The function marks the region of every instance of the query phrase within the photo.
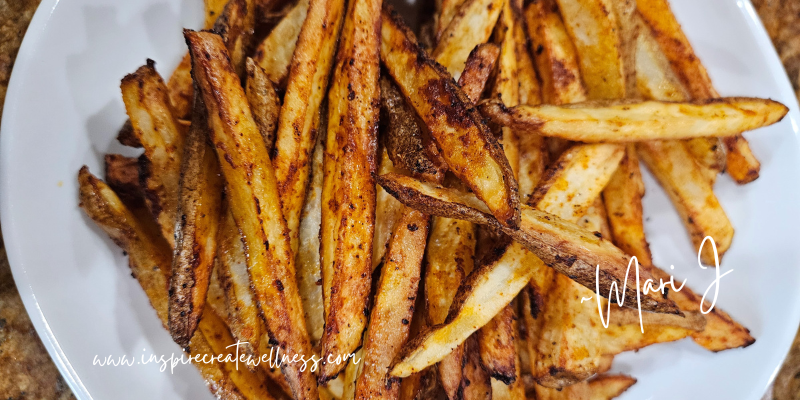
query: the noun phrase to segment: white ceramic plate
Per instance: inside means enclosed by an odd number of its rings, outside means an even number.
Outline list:
[[[161,371],[155,364],[112,367],[93,366],[93,357],[181,354],[155,316],[137,282],[131,278],[124,255],[77,207],[76,173],[83,164],[102,176],[102,155],[109,152],[130,152],[113,139],[125,116],[118,87],[120,79],[150,58],[156,59],[158,69],[167,77],[185,51],[180,28],[199,26],[202,19],[201,0],[44,0],[31,24],[17,60],[6,100],[0,145],[0,196],[4,237],[17,286],[36,329],[78,399],[140,399],[211,398],[192,366],[178,366],[173,374]],[[614,369],[634,376],[639,380],[623,399],[759,399],[779,367],[800,321],[800,252],[794,228],[800,226],[800,212],[797,208],[800,149],[797,136],[800,114],[791,87],[770,42],[749,1],[730,0],[673,0],[675,11],[722,95],[768,96],[790,106],[791,112],[782,123],[747,135],[762,164],[761,179],[742,188],[723,176],[715,189],[738,232],[723,264],[723,271],[735,270],[723,279],[718,304],[751,329],[758,341],[747,349],[711,354],[688,340],[653,347],[617,358]],[[689,279],[689,285],[702,293],[715,276],[713,270],[700,270],[686,234],[665,194],[648,175],[645,208],[648,234],[657,263],[664,267],[675,265],[675,275]]]

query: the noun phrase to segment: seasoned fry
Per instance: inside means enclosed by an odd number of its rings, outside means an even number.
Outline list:
[[[606,211],[606,207],[602,197],[597,197],[593,203],[586,212],[586,214],[578,220],[577,224],[586,229],[593,232],[599,232],[603,238],[612,238],[611,231],[608,221],[608,217]]]
[[[388,247],[388,244],[396,222],[402,214],[404,206],[377,184],[376,199],[375,224],[373,242],[373,253],[372,257],[373,271],[381,263]],[[381,151],[381,159],[378,174],[380,175],[391,172],[396,173],[401,173],[400,169],[395,168],[385,146]],[[419,159],[427,161],[426,157],[420,155]]]
[[[476,333],[478,340],[481,363],[490,376],[506,385],[510,385],[516,380],[516,352],[515,341],[517,340],[513,324],[515,317],[513,307],[506,305],[486,324]]]
[[[636,150],[634,144],[629,144],[625,149],[625,156],[614,174],[603,191],[603,197],[611,230],[611,236],[615,245],[628,255],[635,256],[641,264],[652,265],[652,257],[644,231],[642,206],[641,199],[644,195],[644,189]],[[691,158],[686,160],[691,162]]]
[[[563,106],[546,105],[532,106],[522,105],[508,109],[497,100],[483,101],[479,106],[483,114],[491,118],[494,122],[520,130],[569,140],[595,142],[600,141],[621,142],[674,139],[714,136],[722,137],[771,125],[781,120],[789,110],[785,106],[772,100],[740,97],[732,97],[683,103],[672,103],[649,101],[633,103],[629,101],[591,102]]]
[[[651,30],[653,35],[672,66],[674,71],[689,91],[694,100],[705,100],[719,97],[700,59],[694,52],[692,47],[671,10],[667,0],[644,0],[636,2],[639,13],[645,21]],[[737,183],[742,184],[748,183],[758,178],[760,167],[760,163],[753,154],[747,142],[740,133],[722,141],[726,148],[726,170]],[[712,152],[717,150],[711,146]]]
[[[680,327],[676,327],[667,325],[646,326],[643,334],[637,320],[635,324],[623,324],[612,321],[607,328],[601,328],[597,330],[601,337],[600,342],[605,354],[615,355],[625,351],[637,350],[653,344],[675,341],[690,336],[693,332],[693,330]]]
[[[253,59],[265,71],[266,75],[272,82],[280,87],[284,87],[289,73],[290,64],[297,45],[298,39],[309,9],[309,0],[299,0],[292,8],[258,46],[255,51]]]
[[[525,24],[521,16],[517,17],[521,19],[514,25],[514,31],[516,47],[517,65],[517,79],[519,83],[519,103],[524,104],[540,104],[542,100],[541,88],[534,64],[534,61],[529,50],[529,42],[526,33]],[[521,13],[522,9],[517,12]]]
[[[382,31],[381,56],[388,71],[430,131],[451,171],[464,182],[485,202],[502,225],[516,227],[519,220],[517,186],[510,167],[498,143],[475,109],[468,106],[469,100],[442,68],[420,51],[413,34],[405,27],[397,14],[384,10],[382,21]]]
[[[268,153],[272,151],[275,140],[275,132],[277,128],[278,118],[280,110],[280,101],[271,82],[262,68],[257,65],[250,57],[246,61],[246,70],[247,74],[246,85],[246,94],[253,116],[266,146]]]
[[[188,135],[181,170],[178,208],[177,213],[179,217],[175,229],[175,248],[171,271],[169,306],[169,327],[172,339],[182,347],[188,346],[203,312],[209,287],[209,282],[216,252],[216,242],[221,210],[222,188],[223,184],[217,160],[213,150],[207,143],[208,133],[208,126],[205,107],[201,99],[196,99],[194,107],[192,125]]]
[[[234,71],[221,38],[213,33],[185,31],[193,62],[193,73],[207,108],[211,134],[227,185],[229,203],[236,223],[244,239],[248,268],[255,294],[272,338],[285,354],[312,355],[297,286],[293,256],[288,239],[286,226],[280,211],[280,203],[271,162],[249,109],[244,92]],[[301,371],[301,364],[294,363],[281,366],[295,398],[317,398],[317,387],[312,373],[306,369]]]
[[[183,149],[186,129],[174,116],[174,112],[167,95],[167,88],[155,69],[155,63],[149,59],[147,63],[135,72],[124,77],[121,84],[121,88],[126,110],[131,121],[134,134],[145,149],[144,154],[140,159],[140,166],[146,203],[161,229],[162,234],[173,247],[178,201],[178,192]]]
[[[204,26],[207,28],[211,28],[219,16],[223,12],[224,8],[228,1],[229,0],[204,0],[205,20]]]
[[[583,216],[599,195],[611,178],[624,154],[624,147],[613,144],[576,145],[561,155],[558,160],[548,167],[531,197],[528,204],[536,204],[539,209],[546,210],[550,213],[568,221],[574,221]]]
[[[714,240],[720,260],[730,246],[735,232],[731,223],[718,201],[709,182],[692,160],[684,146],[680,143],[668,141],[652,141],[637,143],[637,149],[641,158],[662,186],[676,208],[688,232],[696,251],[700,251],[700,246],[705,236],[711,236]],[[707,244],[700,255],[704,264],[715,265],[714,250]]]
[[[567,221],[542,211],[522,205],[522,223],[519,229],[513,230],[501,226],[488,212],[485,207],[474,195],[419,181],[413,178],[392,174],[388,174],[378,178],[379,183],[402,203],[429,214],[463,219],[476,224],[486,225],[495,230],[500,230],[530,250],[551,267],[589,288],[595,289],[595,266],[600,265],[603,271],[600,275],[599,287],[602,294],[607,294],[612,281],[622,288],[629,258],[609,242]],[[642,296],[642,310],[675,314],[680,314],[672,303],[649,294]],[[624,294],[626,303],[632,306],[636,301],[635,287],[629,276],[629,284]],[[641,282],[650,278],[646,272],[640,272]],[[505,291],[494,291],[495,299],[500,299]]]
[[[142,192],[139,177],[139,161],[135,158],[127,157],[117,154],[106,154],[104,158],[105,166],[105,176],[108,184],[126,205],[133,206],[140,206],[144,205],[142,200],[144,195]]]
[[[340,400],[355,400],[355,395],[357,382],[364,366],[363,357],[363,349],[359,349],[355,354],[354,360],[347,363],[344,373],[343,393]],[[358,363],[354,362],[358,359]]]
[[[436,19],[435,30],[434,35],[437,42],[440,39],[442,34],[453,19],[454,16],[464,2],[464,0],[437,0],[437,13],[434,18]]]
[[[591,394],[587,400],[611,400],[621,395],[634,384],[637,382],[636,379],[625,375],[601,375],[588,382]]]
[[[413,315],[425,246],[428,234],[429,217],[413,209],[405,208],[395,227],[382,271],[364,343],[364,366],[357,384],[356,399],[390,399],[397,398],[400,386],[396,379],[388,375],[389,367],[409,336],[410,321]]]
[[[129,254],[132,273],[138,280],[164,326],[168,325],[168,280],[172,256],[168,244],[157,236],[159,235],[141,223],[128,208],[123,205],[119,199],[107,185],[92,175],[85,166],[78,173],[80,206],[112,239]],[[230,399],[274,399],[266,390],[264,378],[245,369],[236,370],[235,365],[212,363],[195,363],[213,394],[221,398]],[[191,355],[204,354],[227,354],[226,346],[234,344],[233,339],[223,324],[211,309],[206,306],[200,324],[200,331],[195,334],[190,343]]]
[[[293,251],[297,249],[299,217],[302,210],[307,190],[310,164],[309,158],[316,142],[321,104],[326,91],[344,13],[344,0],[315,0],[309,3],[307,15],[303,23],[292,59],[288,82],[280,114],[275,146],[277,150],[273,158],[283,212],[289,231]]]
[[[466,363],[464,367],[464,377],[461,390],[465,400],[488,400],[492,399],[492,389],[490,375],[481,367],[477,341],[475,337],[469,337],[465,343]]]
[[[373,239],[375,223],[375,184],[377,135],[380,99],[380,0],[354,0],[349,3],[342,31],[333,80],[329,94],[329,113],[324,168],[322,207],[321,257],[322,263],[323,291],[325,303],[325,331],[321,342],[323,358],[351,353],[359,347],[365,326],[371,283]],[[345,366],[328,363],[321,366],[320,383],[333,379]]]
[[[458,82],[465,94],[473,103],[479,99],[488,78],[493,69],[499,54],[500,50],[498,46],[490,43],[485,43],[477,46],[470,52]]]
[[[229,0],[219,18],[214,22],[213,32],[219,35],[222,39],[230,56],[230,61],[234,68],[238,76],[243,77],[245,73],[245,65],[246,55],[252,50],[253,42],[253,32],[256,20],[255,0]]]
[[[488,41],[502,9],[503,0],[465,0],[459,8],[446,28],[439,37],[439,40],[432,54],[433,58],[446,69],[453,78],[458,80],[465,67],[468,57],[475,47]]]
[[[194,96],[193,80],[191,74],[191,59],[189,54],[187,53],[173,72],[167,83],[168,93],[170,102],[174,108],[174,117],[181,119],[186,119],[190,118]],[[124,137],[121,130],[120,136]]]

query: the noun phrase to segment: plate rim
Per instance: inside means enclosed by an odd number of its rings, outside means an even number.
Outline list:
[[[25,34],[16,58],[7,90],[3,110],[3,120],[0,126],[0,220],[3,240],[11,272],[18,292],[32,325],[49,355],[77,399],[94,399],[70,363],[51,329],[39,305],[27,275],[27,266],[22,262],[23,256],[14,233],[13,205],[10,201],[6,173],[10,169],[8,165],[11,151],[9,146],[11,126],[15,126],[16,116],[16,102],[8,99],[15,99],[22,89],[17,67],[24,69],[31,62],[36,46],[40,41],[60,0],[42,0],[37,8]],[[751,26],[750,30],[765,59],[769,71],[776,82],[781,96],[788,99],[788,119],[791,129],[795,136],[800,136],[800,106],[787,73],[761,19],[750,0],[728,0],[735,4],[746,16],[745,21]],[[766,394],[767,389],[772,385],[788,353],[794,333],[783,344],[785,353],[761,391]],[[800,321],[800,295],[795,299],[793,320]]]

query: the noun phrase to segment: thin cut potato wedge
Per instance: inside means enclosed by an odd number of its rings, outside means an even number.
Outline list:
[[[513,323],[515,318],[513,308],[508,303],[486,324],[477,331],[477,335],[482,365],[492,377],[506,385],[510,385],[515,382],[517,376],[516,369],[516,347],[515,343],[517,339]]]
[[[589,381],[588,383],[590,390],[590,396],[588,400],[611,400],[621,395],[634,384],[638,381],[636,379],[625,375],[600,375]]]
[[[245,73],[245,61],[253,46],[253,32],[255,28],[256,17],[255,0],[229,0],[224,9],[222,15],[217,19],[212,30],[221,37],[230,56],[230,61],[234,68],[238,76],[243,77]]]
[[[470,52],[465,64],[463,71],[459,77],[458,82],[467,97],[474,103],[479,99],[485,87],[486,82],[494,68],[494,66],[500,52],[500,48],[496,45],[491,43],[484,43],[477,46]]]
[[[182,159],[186,128],[174,117],[175,113],[167,96],[167,89],[163,81],[155,69],[155,63],[149,59],[147,63],[135,72],[124,77],[121,84],[121,89],[126,109],[132,125],[134,135],[144,148],[144,153],[140,160],[140,171],[146,203],[161,229],[162,235],[174,247],[174,233],[178,204],[178,194]]]
[[[438,146],[451,171],[483,200],[502,225],[516,228],[519,222],[519,205],[516,181],[501,148],[475,108],[471,107],[469,100],[443,68],[421,52],[414,36],[395,13],[384,9],[382,21],[381,57],[388,71],[427,127]]]
[[[675,341],[690,336],[694,331],[686,328],[667,325],[649,325],[644,328],[643,334],[638,323],[630,324],[624,324],[611,321],[608,328],[601,328],[597,330],[600,335],[600,342],[602,346],[604,354],[615,355],[627,351],[637,350],[653,344]]]
[[[376,184],[376,200],[375,223],[373,242],[372,265],[373,271],[382,262],[395,224],[402,214],[404,206],[380,186]],[[402,170],[395,168],[393,163],[388,154],[386,147],[381,150],[381,158],[378,170],[379,175],[392,172],[400,174]],[[428,160],[423,155],[418,158]]]
[[[253,56],[254,61],[265,71],[267,77],[276,85],[283,87],[288,76],[291,62],[303,24],[306,18],[309,7],[309,0],[299,0],[281,20],[270,33],[257,47]]]
[[[207,28],[211,28],[215,22],[217,18],[221,15],[228,0],[204,0],[205,21],[204,26]]]
[[[471,337],[466,340],[465,346],[466,362],[464,369],[464,378],[462,381],[462,386],[461,391],[465,400],[492,400],[492,388],[490,375],[482,368],[478,348],[476,337]]]
[[[683,103],[670,103],[653,101],[635,102],[628,101],[592,102],[558,106],[550,105],[529,106],[523,105],[507,109],[501,102],[494,100],[483,101],[479,106],[483,114],[489,117],[496,123],[526,132],[538,133],[544,136],[587,142],[626,142],[652,140],[683,139],[713,136],[722,137],[778,123],[789,110],[780,103],[767,99],[731,97]]]
[[[435,41],[438,41],[444,31],[449,25],[460,6],[464,4],[464,0],[437,0],[437,13],[434,17],[435,19],[435,30],[434,35]]]
[[[540,104],[542,100],[541,88],[534,63],[534,60],[529,49],[529,42],[526,32],[525,22],[520,15],[520,19],[515,25],[514,29],[515,41],[517,48],[517,62],[518,72],[517,79],[519,83],[519,102],[522,104]],[[521,13],[522,9],[517,12]]]
[[[589,98],[596,100],[625,98],[627,94],[625,82],[626,72],[624,63],[619,62],[624,51],[624,45],[617,14],[613,11],[615,7],[614,0],[557,0],[566,29],[579,55],[581,73]]]
[[[248,101],[255,121],[258,127],[268,152],[272,152],[274,143],[280,109],[280,101],[273,85],[263,69],[256,64],[250,57],[246,61],[246,70],[247,76],[245,89]]]
[[[185,35],[192,55],[194,76],[207,108],[212,142],[214,143],[228,191],[230,208],[244,240],[251,283],[271,336],[286,355],[310,355],[312,351],[303,315],[302,303],[298,292],[293,255],[288,238],[286,224],[282,216],[274,171],[262,139],[250,112],[245,95],[233,68],[221,37],[212,33],[186,31]],[[282,365],[282,370],[296,398],[306,399],[319,397],[313,373],[296,363]]]
[[[288,227],[293,251],[297,250],[299,219],[305,199],[308,184],[311,153],[317,140],[320,107],[328,86],[328,80],[332,65],[344,13],[344,0],[312,0],[309,5],[307,15],[303,23],[292,59],[286,91],[280,113],[273,160],[282,206],[282,211]]]
[[[441,35],[432,56],[435,60],[445,68],[454,79],[459,79],[469,56],[475,47],[488,41],[493,31],[496,22],[500,14],[504,0],[465,0]]]
[[[139,166],[137,158],[127,157],[117,154],[106,154],[104,158],[106,182],[118,195],[123,202],[130,207],[139,207],[144,205],[142,188],[141,188],[139,176]]]
[[[650,141],[638,143],[636,147],[641,158],[662,186],[676,208],[688,232],[696,251],[700,251],[700,246],[706,236],[713,237],[720,260],[730,246],[734,235],[734,228],[713,192],[712,186],[694,162],[682,143],[670,141]],[[701,254],[701,261],[708,265],[715,265],[715,258],[712,246],[708,243]],[[643,260],[642,264],[653,264]]]
[[[168,325],[168,283],[172,254],[168,244],[159,237],[154,228],[147,227],[125,206],[108,186],[90,173],[85,165],[78,174],[80,206],[113,240],[129,254],[129,264],[133,274],[139,282],[164,326]],[[236,369],[235,365],[214,363],[194,363],[197,367],[215,396],[227,399],[274,399],[266,390],[264,377],[250,372],[247,368]],[[206,306],[200,324],[200,330],[192,337],[189,347],[192,357],[200,357],[204,354],[212,355],[225,354],[229,351],[226,347],[235,344],[228,330],[211,309]]]
[[[413,209],[404,207],[403,215],[397,222],[388,248],[387,259],[383,267],[363,346],[364,355],[362,372],[357,382],[356,399],[393,399],[398,397],[400,386],[388,373],[392,362],[408,338],[418,289],[425,246],[428,234],[429,217]]]
[[[205,115],[206,111],[201,99],[196,99],[194,107],[192,125],[188,136],[181,169],[177,223],[175,230],[175,251],[171,269],[169,311],[169,327],[172,339],[182,347],[188,345],[200,319],[206,301],[211,273],[217,249],[216,242],[221,210],[223,182],[214,150],[207,144],[208,132],[208,124]]]
[[[366,323],[371,282],[373,239],[375,225],[376,185],[374,178],[376,167],[377,133],[380,102],[380,0],[354,0],[349,3],[341,35],[333,80],[328,97],[328,123],[324,167],[322,202],[321,258],[325,309],[325,330],[321,341],[322,357],[326,359],[354,352],[359,346]],[[345,366],[327,362],[320,367],[320,381],[324,382],[335,377]]]
[[[649,26],[655,38],[672,65],[674,71],[688,89],[693,99],[702,100],[719,97],[700,59],[694,52],[692,47],[671,10],[667,0],[643,0],[636,3],[639,13]],[[726,150],[726,171],[737,183],[742,184],[748,183],[758,178],[760,170],[760,163],[754,155],[749,145],[740,133],[723,139]]]

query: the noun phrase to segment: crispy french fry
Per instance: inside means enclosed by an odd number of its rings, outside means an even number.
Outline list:
[[[207,28],[211,28],[220,14],[222,14],[224,8],[228,1],[229,0],[204,0],[205,20],[204,26]]]
[[[190,118],[194,96],[193,80],[191,74],[191,59],[188,53],[187,53],[173,72],[167,83],[168,93],[170,101],[174,108],[174,117],[182,119],[186,119]],[[123,139],[122,130],[119,136]]]
[[[344,372],[343,393],[340,400],[355,400],[355,395],[357,382],[364,366],[363,357],[363,349],[359,349],[355,354],[354,360],[347,363]],[[359,361],[358,363],[354,362],[357,360]]]
[[[651,140],[684,139],[698,137],[729,136],[738,132],[752,130],[779,122],[789,110],[780,103],[766,99],[733,97],[683,103],[670,103],[653,101],[635,102],[626,101],[594,102],[558,106],[550,105],[529,106],[522,105],[508,109],[501,102],[494,100],[483,101],[479,106],[483,114],[499,124],[517,129],[521,132],[530,132],[569,140],[595,142],[599,141],[624,142]]]
[[[561,218],[570,221],[575,221],[582,217],[600,194],[611,178],[624,155],[624,147],[613,144],[576,145],[561,155],[558,160],[548,167],[530,198],[529,204],[536,204],[538,209],[545,210]]]
[[[186,129],[174,116],[175,114],[167,95],[167,88],[155,69],[155,63],[149,59],[147,64],[122,79],[121,88],[127,113],[131,121],[134,134],[145,149],[144,155],[140,159],[140,172],[144,186],[146,204],[159,225],[163,236],[174,246],[174,232],[177,214],[180,173]]]
[[[579,219],[577,223],[580,226],[592,232],[598,232],[605,238],[612,238],[611,231],[608,221],[605,204],[602,197],[597,197],[584,216]]]
[[[510,305],[506,305],[485,325],[476,332],[482,364],[492,378],[501,382],[506,385],[510,385],[516,380],[516,350],[515,343],[517,339],[513,328],[514,310]]]
[[[296,281],[293,255],[288,238],[286,224],[280,212],[281,204],[270,159],[251,114],[244,93],[221,38],[213,33],[185,31],[185,36],[192,55],[194,76],[208,111],[209,126],[228,191],[230,208],[237,226],[242,233],[251,283],[271,336],[286,355],[312,355]],[[306,369],[301,370],[301,364],[294,363],[281,366],[296,398],[317,398],[317,387],[312,373]]]
[[[503,0],[465,0],[459,7],[447,27],[442,33],[432,55],[434,59],[446,69],[453,78],[458,79],[464,69],[468,57],[475,47],[488,41],[491,35],[502,8]]]
[[[351,353],[359,347],[365,326],[371,283],[373,239],[375,224],[375,184],[377,135],[380,99],[380,0],[354,0],[349,3],[342,31],[333,80],[328,98],[329,110],[324,169],[322,207],[321,258],[325,307],[325,329],[321,343],[323,358]],[[335,377],[345,366],[328,363],[321,366],[320,381],[324,382]]]
[[[730,247],[734,233],[731,223],[718,201],[709,182],[694,162],[682,143],[670,141],[650,141],[636,144],[638,152],[644,162],[662,186],[676,208],[688,232],[696,251],[700,251],[700,246],[705,237],[711,236],[716,244],[718,254],[720,259]],[[710,245],[706,245],[701,254],[701,259],[705,264],[715,265],[714,252]],[[653,264],[642,260],[643,264]]]
[[[540,104],[542,100],[541,88],[535,67],[533,58],[529,50],[529,41],[527,37],[525,23],[520,14],[520,20],[515,24],[514,29],[515,41],[517,48],[517,79],[519,83],[519,103],[524,104]],[[522,9],[517,12],[521,13]]]
[[[388,71],[404,95],[410,102],[431,133],[451,171],[464,182],[488,205],[501,224],[511,227],[517,226],[519,221],[517,185],[510,167],[498,143],[475,109],[467,105],[471,102],[442,68],[420,51],[413,34],[405,27],[397,14],[384,10],[382,21],[382,31],[381,56]]]
[[[254,62],[251,58],[247,58],[246,63],[246,71],[247,75],[246,84],[246,95],[255,121],[258,127],[265,144],[268,152],[272,152],[274,143],[280,109],[280,100],[277,95],[273,85],[263,69]]]
[[[435,27],[434,38],[438,41],[444,31],[450,23],[462,4],[464,4],[464,0],[437,0],[437,14],[435,17]]]
[[[306,17],[303,23],[292,58],[290,73],[280,114],[275,146],[277,150],[273,159],[282,207],[282,211],[288,227],[293,250],[297,250],[299,219],[305,199],[308,184],[311,153],[317,140],[320,106],[326,91],[344,13],[344,0],[315,0],[310,2]]]
[[[253,32],[255,27],[256,17],[255,0],[228,0],[223,12],[214,24],[213,31],[221,37],[229,54],[231,63],[238,76],[243,77],[245,73],[245,61],[253,46]]]
[[[137,159],[132,157],[127,157],[117,154],[106,154],[104,158],[105,166],[105,177],[108,184],[126,205],[133,206],[143,206],[144,204],[142,200],[144,195],[142,192],[139,177],[139,163]]]
[[[401,217],[404,206],[380,186],[376,184],[376,204],[372,262],[373,270],[382,262],[388,246],[395,223]],[[386,147],[381,150],[381,159],[378,171],[380,175],[391,172],[400,173],[400,169],[395,168]],[[427,161],[427,158],[421,156],[420,159]],[[386,142],[390,140],[385,137]]]
[[[637,2],[639,13],[645,21],[651,30],[653,35],[672,66],[674,71],[687,88],[694,100],[703,100],[719,97],[700,59],[694,52],[692,47],[671,10],[667,0],[645,0]],[[760,167],[760,163],[754,155],[747,142],[739,133],[723,140],[726,150],[726,170],[737,183],[744,184],[758,178]],[[709,146],[710,150],[717,152],[716,148]],[[697,151],[691,151],[697,156]]]
[[[522,222],[519,229],[514,230],[503,227],[489,214],[487,209],[474,195],[417,180],[413,178],[389,173],[378,178],[379,183],[402,203],[429,214],[464,219],[476,224],[485,225],[495,230],[500,230],[533,252],[547,264],[589,288],[595,288],[595,266],[600,265],[603,272],[599,276],[599,286],[602,294],[608,293],[611,283],[615,281],[619,288],[626,281],[625,274],[629,258],[620,250],[605,240],[575,225],[551,214],[522,205]],[[673,303],[648,294],[642,296],[642,310],[675,314],[680,314]],[[637,297],[634,281],[629,276],[624,296],[631,308]],[[492,291],[495,299],[502,299],[510,290]],[[640,281],[651,278],[646,271],[640,271]],[[491,282],[496,278],[481,277]],[[516,295],[521,286],[509,299]],[[481,295],[472,292],[470,296]],[[465,286],[478,286],[474,283]]]
[[[464,378],[462,381],[462,386],[461,391],[465,400],[490,400],[492,396],[491,376],[481,367],[477,341],[476,337],[469,337],[465,343],[466,363],[464,367]]]
[[[397,221],[387,254],[387,259],[381,271],[381,275],[364,343],[364,366],[357,384],[356,399],[391,399],[398,397],[400,386],[399,382],[388,374],[392,362],[409,336],[410,324],[413,315],[425,246],[428,234],[429,217],[413,209],[405,208],[402,217]]]
[[[588,400],[611,400],[619,396],[637,382],[637,379],[624,375],[600,375],[589,381],[590,395]]]
[[[272,82],[280,87],[285,85],[293,55],[297,45],[299,35],[309,9],[309,0],[299,0],[281,20],[264,40],[256,48],[253,59],[265,71],[266,75]]]
[[[637,257],[640,263],[647,265],[652,265],[652,257],[644,231],[642,206],[641,199],[644,195],[644,189],[636,150],[634,144],[629,144],[625,149],[625,156],[614,174],[603,191],[603,197],[611,230],[611,236],[615,245],[627,254]]]
[[[625,351],[637,350],[653,344],[675,341],[689,336],[695,331],[685,328],[666,325],[648,326],[644,328],[643,334],[637,320],[635,324],[623,324],[612,321],[606,329],[601,327],[596,331],[600,334],[603,352],[607,354],[615,355]]]
[[[154,228],[150,229],[144,224],[126,207],[106,184],[95,177],[84,166],[78,174],[79,186],[80,206],[112,239],[130,255],[129,264],[133,274],[139,282],[164,326],[168,325],[168,277],[170,272],[171,254],[168,244],[159,237]],[[236,369],[234,365],[213,363],[195,363],[214,395],[226,399],[274,399],[266,390],[263,378],[245,369]],[[200,323],[200,331],[195,333],[190,343],[191,355],[227,353],[226,346],[235,344],[230,334],[212,310],[206,307]]]
[[[169,308],[169,328],[172,339],[182,347],[188,346],[203,312],[209,287],[209,282],[216,252],[216,242],[221,210],[223,181],[220,175],[219,166],[213,150],[207,143],[208,133],[208,126],[205,107],[201,99],[196,99],[192,119],[192,123],[186,142],[180,174],[179,199],[177,213],[178,217],[175,229],[175,250],[171,270]]]
[[[470,52],[465,64],[463,71],[460,76],[458,82],[465,94],[473,103],[477,101],[484,89],[487,80],[494,67],[494,66],[500,52],[499,46],[489,43],[484,43],[477,46]]]

